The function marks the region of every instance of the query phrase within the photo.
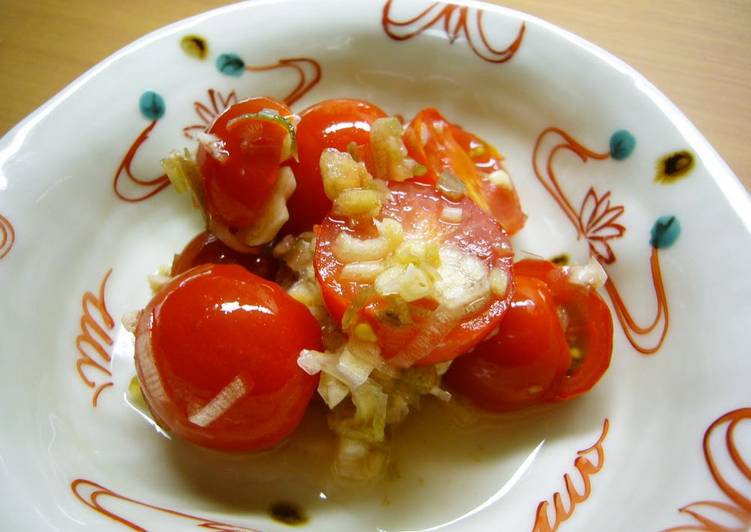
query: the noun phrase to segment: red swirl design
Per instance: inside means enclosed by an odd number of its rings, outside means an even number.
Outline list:
[[[221,92],[213,89],[208,89],[207,93],[208,97],[208,104],[198,101],[194,101],[194,109],[200,121],[200,123],[190,125],[183,128],[183,133],[188,139],[195,140],[195,133],[205,131],[207,127],[211,125],[218,115],[222,113],[227,108],[237,103],[238,99],[235,91],[233,90],[225,97]]]
[[[302,57],[281,59],[276,63],[267,65],[249,66],[244,68],[251,73],[269,71],[279,69],[290,69],[296,73],[298,77],[298,81],[294,88],[285,96],[282,99],[289,107],[296,102],[314,87],[321,80],[321,68],[319,63],[314,59]]]
[[[441,25],[451,45],[458,39],[463,36],[471,49],[476,55],[485,61],[497,64],[504,63],[511,60],[521,46],[526,29],[526,25],[522,23],[514,40],[505,48],[495,48],[489,41],[486,35],[483,23],[483,9],[475,8],[474,18],[471,14],[471,7],[452,4],[432,3],[420,13],[410,18],[399,20],[392,18],[391,10],[394,0],[387,0],[382,10],[382,27],[387,36],[396,41],[404,41],[415,37],[432,27]],[[472,32],[470,26],[474,22],[476,33]],[[476,43],[476,36],[480,38]]]
[[[79,355],[76,361],[76,369],[81,380],[90,388],[95,389],[92,398],[92,406],[97,407],[100,394],[106,389],[112,386],[111,373],[107,366],[111,359],[107,348],[113,344],[112,334],[115,323],[107,308],[105,297],[106,284],[112,272],[111,268],[104,276],[100,283],[97,296],[89,290],[82,295],[82,316],[80,322],[80,334],[76,337],[75,344]],[[86,368],[91,368],[87,373]]]
[[[141,132],[130,147],[117,169],[114,176],[113,183],[113,188],[115,193],[121,200],[132,203],[143,201],[157,194],[169,185],[169,181],[166,175],[161,175],[155,178],[149,179],[140,178],[134,175],[131,170],[131,164],[138,151],[156,125],[158,120],[154,120]],[[126,185],[120,180],[124,177],[128,178],[126,182],[130,185],[129,192],[125,190]]]
[[[727,413],[713,422],[705,432],[703,440],[703,451],[707,465],[714,481],[730,502],[708,500],[698,501],[680,508],[679,512],[690,515],[697,523],[670,528],[665,532],[694,531],[721,532],[744,531],[751,529],[751,493],[743,494],[720,470],[716,456],[717,452],[713,450],[711,438],[714,432],[725,426],[724,449],[739,474],[747,481],[751,482],[751,465],[740,452],[736,439],[736,430],[741,423],[751,421],[751,408],[741,408]],[[723,524],[716,520],[719,515],[725,516],[726,520]]]
[[[4,216],[0,215],[0,260],[7,256],[14,244],[15,240],[15,231],[10,221]]]
[[[97,483],[84,479],[76,479],[71,482],[70,487],[75,497],[84,504],[100,514],[133,530],[144,532],[148,529],[105,508],[101,500],[108,498],[127,503],[145,509],[180,518],[191,528],[227,532],[259,532],[258,530],[229,524],[165,508],[127,497],[117,493]]]
[[[585,163],[591,159],[604,160],[610,158],[610,152],[596,152],[586,147],[560,128],[548,127],[538,136],[534,149],[532,162],[535,176],[559,206],[571,223],[579,237],[587,240],[591,254],[605,265],[615,263],[617,259],[609,241],[623,237],[627,228],[618,221],[625,212],[625,206],[611,204],[611,191],[600,194],[591,186],[577,210],[564,191],[555,172],[554,162],[557,155],[565,151],[572,153]],[[614,307],[618,321],[632,347],[642,354],[649,355],[656,353],[661,347],[668,333],[670,313],[659,261],[659,250],[653,247],[650,258],[650,269],[656,304],[655,318],[648,325],[642,326],[636,322],[624,301],[613,279],[609,277],[605,287]],[[654,335],[657,330],[657,340],[651,345],[645,345],[640,337]]]
[[[559,492],[554,493],[553,497],[554,519],[551,525],[548,509],[550,505],[547,500],[540,502],[537,508],[532,532],[555,532],[561,524],[572,516],[578,504],[585,502],[591,494],[591,476],[597,474],[605,465],[605,455],[603,444],[609,429],[609,421],[606,417],[603,423],[602,432],[595,444],[585,449],[577,451],[577,457],[574,461],[574,467],[578,472],[581,478],[583,489],[581,493],[577,490],[569,473],[563,475],[564,484],[569,503],[568,509],[564,504],[563,495]],[[594,464],[587,455],[596,455],[596,461]]]

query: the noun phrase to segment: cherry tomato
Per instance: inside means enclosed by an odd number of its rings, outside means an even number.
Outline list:
[[[596,290],[569,282],[562,268],[548,261],[532,260],[519,261],[513,268],[521,275],[532,276],[544,280],[552,290],[570,350],[573,357],[564,379],[555,397],[556,400],[570,399],[588,391],[598,382],[609,366],[612,354],[613,330],[612,316],[607,305]]]
[[[407,237],[434,241],[440,246],[450,246],[465,254],[480,260],[487,270],[499,269],[510,283],[512,252],[507,236],[495,222],[466,197],[457,202],[452,202],[436,192],[433,187],[410,182],[391,185],[391,196],[382,209],[378,219],[390,218],[400,222]],[[482,340],[500,321],[507,309],[511,297],[509,289],[504,297],[492,296],[472,313],[447,324],[445,330],[441,330],[432,312],[436,310],[437,303],[427,298],[410,303],[410,323],[395,322],[390,312],[388,299],[374,296],[361,304],[360,318],[374,326],[383,358],[395,360],[411,350],[417,339],[426,345],[421,357],[413,359],[421,366],[452,359],[462,354]],[[314,262],[316,273],[327,308],[336,320],[341,320],[346,310],[361,297],[360,293],[367,288],[368,284],[342,279],[341,274],[344,265],[334,254],[334,243],[341,232],[362,239],[374,237],[375,229],[368,225],[329,215],[318,229]],[[449,223],[440,218],[445,207],[459,208],[463,211],[461,223]]]
[[[379,107],[364,101],[352,99],[335,99],[324,101],[309,107],[300,114],[301,120],[297,127],[298,161],[290,163],[297,181],[297,188],[288,202],[290,219],[282,230],[282,234],[298,234],[312,229],[313,225],[320,223],[331,208],[331,202],[324,193],[319,163],[322,151],[327,148],[334,148],[344,152],[353,147],[361,154],[366,154],[369,144],[370,126],[374,120],[387,116]]]
[[[248,119],[230,124],[231,120],[246,114],[258,113],[266,109],[275,111],[284,117],[292,113],[283,103],[264,97],[245,100],[230,107],[218,116],[207,131],[223,143],[222,150],[226,156],[217,158],[201,143],[197,153],[197,163],[204,182],[206,205],[209,214],[228,226],[236,228],[248,227],[262,214],[263,207],[270,196],[277,181],[284,143],[289,131],[280,124],[270,120]]]
[[[512,303],[495,336],[479,344],[474,351],[456,360],[449,369],[445,381],[451,388],[468,397],[478,406],[487,410],[499,411],[516,409],[550,400],[556,392],[569,366],[571,358],[565,336],[557,315],[553,295],[545,283],[533,277],[524,277],[515,272],[514,281],[515,290]]]
[[[179,255],[175,255],[172,265],[170,276],[174,277],[198,265],[211,264],[236,264],[240,265],[252,273],[269,280],[274,279],[278,269],[278,261],[273,257],[270,246],[259,247],[256,253],[241,253],[230,248],[215,236],[207,232],[202,232],[192,239],[186,246]]]
[[[561,269],[548,261],[524,260],[514,265],[514,280],[515,290],[511,306],[496,335],[479,344],[474,351],[456,360],[449,369],[445,377],[447,385],[483,409],[495,411],[513,410],[546,402],[570,399],[591,389],[609,366],[612,350],[612,320],[607,306],[595,290],[570,283]]]
[[[319,324],[304,306],[290,297],[276,284],[262,279],[235,265],[205,265],[188,270],[171,281],[154,297],[140,315],[136,331],[136,366],[143,393],[157,421],[172,432],[196,444],[217,449],[242,451],[266,449],[278,443],[291,434],[299,423],[317,385],[317,379],[301,370],[296,362],[302,348],[321,349]]]
[[[464,184],[470,197],[486,212],[492,215],[511,236],[522,228],[525,220],[516,191],[510,181],[504,185],[493,183],[489,177],[493,172],[502,171],[502,158],[495,148],[475,135],[457,126],[450,124],[435,108],[428,108],[419,112],[410,123],[404,133],[404,141],[410,155],[413,159],[427,167],[428,172],[419,180],[436,183],[443,172],[447,171],[457,176]]]

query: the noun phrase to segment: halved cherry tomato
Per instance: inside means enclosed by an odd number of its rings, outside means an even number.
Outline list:
[[[528,259],[516,263],[513,269],[521,275],[532,276],[545,281],[552,290],[570,350],[573,356],[571,363],[555,397],[556,401],[575,397],[588,391],[597,383],[609,366],[612,354],[613,330],[612,316],[607,305],[594,289],[569,282],[562,268],[548,261],[532,260]]]
[[[452,389],[465,396],[481,408],[494,411],[513,410],[540,403],[570,399],[591,389],[608,368],[612,352],[612,320],[607,306],[595,290],[570,283],[561,269],[548,261],[523,260],[514,265],[514,293],[513,302],[496,335],[479,344],[474,351],[455,361],[445,376],[445,381]]]
[[[391,218],[401,223],[406,237],[434,241],[440,246],[450,246],[481,261],[487,270],[500,269],[510,284],[512,249],[507,236],[495,222],[467,198],[453,202],[438,194],[432,186],[409,182],[391,185],[391,196],[382,209],[378,219]],[[421,365],[427,365],[452,359],[464,353],[478,343],[499,324],[510,302],[512,292],[508,289],[504,297],[491,296],[472,312],[442,327],[435,319],[436,302],[425,298],[411,303],[409,307],[409,323],[395,322],[390,313],[388,299],[374,295],[360,303],[359,317],[374,327],[384,359],[395,359],[411,351],[417,341],[423,344],[421,356],[411,361]],[[368,224],[329,215],[318,229],[314,264],[324,299],[329,311],[336,320],[341,320],[346,310],[358,300],[360,292],[367,288],[366,284],[342,279],[341,274],[344,265],[334,254],[334,242],[341,233],[347,233],[357,238],[363,239],[375,236],[375,229]],[[462,222],[450,223],[441,219],[442,210],[447,207],[462,209]]]
[[[306,307],[289,296],[276,284],[262,279],[235,265],[209,265],[193,268],[173,279],[154,297],[140,315],[136,331],[136,366],[143,393],[157,421],[172,432],[196,444],[222,450],[261,450],[275,445],[292,433],[300,421],[317,385],[317,379],[301,370],[296,362],[302,348],[321,349],[320,327]]]
[[[404,141],[410,155],[413,159],[427,167],[428,172],[419,180],[436,183],[443,172],[451,172],[463,182],[470,197],[486,212],[492,215],[511,236],[522,228],[526,217],[522,212],[518,196],[510,181],[506,186],[495,184],[489,179],[489,175],[502,169],[502,158],[495,148],[475,135],[457,126],[450,124],[435,108],[428,108],[419,112],[410,123],[404,133]]]
[[[285,104],[269,98],[261,97],[242,101],[230,107],[219,115],[207,131],[224,143],[221,149],[225,156],[217,158],[201,143],[197,153],[197,163],[204,182],[204,189],[207,209],[211,215],[228,226],[236,228],[249,227],[262,213],[262,208],[270,196],[277,181],[284,143],[289,132],[280,124],[270,120],[256,119],[247,119],[228,125],[232,119],[248,114],[258,113],[266,109],[278,112],[282,116],[290,115],[291,111]]]
[[[325,196],[319,165],[321,153],[328,147],[347,152],[351,146],[364,155],[368,151],[371,122],[386,115],[379,107],[365,101],[353,99],[334,99],[323,101],[308,108],[300,114],[301,120],[297,127],[298,154],[299,160],[290,164],[297,181],[297,188],[288,202],[290,218],[280,234],[298,234],[312,229],[313,225],[320,223],[331,208],[331,201]]]
[[[469,398],[478,406],[487,410],[498,411],[511,410],[544,402],[554,396],[570,364],[571,358],[565,336],[557,315],[552,293],[545,283],[533,277],[522,276],[515,272],[514,281],[515,290],[512,303],[495,336],[479,344],[474,351],[456,360],[449,369],[445,381],[450,388]]]
[[[259,247],[256,253],[241,253],[230,248],[214,235],[207,232],[202,232],[192,239],[179,254],[174,257],[170,274],[172,278],[196,266],[207,264],[237,264],[254,274],[269,280],[274,280],[279,265],[278,260],[273,257],[270,246]]]

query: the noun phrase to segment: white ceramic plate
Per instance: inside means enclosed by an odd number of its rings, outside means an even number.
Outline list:
[[[147,36],[98,65],[12,130],[0,142],[0,349],[0,512],[7,530],[202,529],[229,525],[269,531],[287,528],[267,516],[267,506],[281,500],[299,504],[309,517],[307,528],[319,530],[433,529],[472,530],[655,530],[712,520],[731,527],[751,523],[750,409],[751,368],[748,343],[751,312],[751,208],[748,194],[706,141],[675,107],[639,74],[595,46],[539,20],[508,10],[480,4],[432,5],[427,0],[307,1],[238,4],[181,22]],[[133,373],[131,339],[118,323],[122,313],[143,306],[150,296],[145,276],[164,264],[199,230],[199,217],[171,189],[161,190],[159,159],[172,148],[192,145],[183,128],[207,123],[231,94],[287,97],[297,109],[334,95],[364,98],[405,116],[430,105],[495,143],[505,154],[530,220],[515,242],[518,248],[549,257],[565,253],[582,261],[590,250],[605,262],[612,284],[603,293],[617,313],[613,367],[592,393],[572,403],[461,428],[431,404],[397,431],[395,445],[399,477],[369,489],[337,486],[327,475],[332,439],[316,431],[321,415],[309,416],[299,434],[280,450],[257,457],[221,455],[161,437],[125,400],[125,388]]]

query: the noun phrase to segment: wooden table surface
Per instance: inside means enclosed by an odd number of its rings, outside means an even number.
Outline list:
[[[492,0],[497,3],[536,15],[575,33],[601,46],[635,67],[671,98],[704,134],[747,187],[751,189],[751,87],[751,2],[747,0],[578,0]],[[0,136],[87,69],[123,46],[150,31],[173,21],[228,3],[221,0],[185,0],[165,2],[157,7],[150,0],[129,0],[125,2],[110,0],[0,0]]]

